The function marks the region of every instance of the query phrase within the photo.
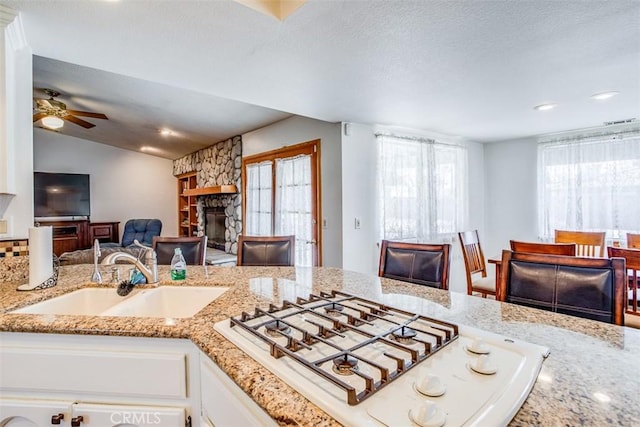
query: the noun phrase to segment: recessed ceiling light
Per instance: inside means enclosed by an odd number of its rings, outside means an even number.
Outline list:
[[[174,135],[174,132],[172,130],[168,129],[164,128],[166,129],[162,129],[158,132],[163,136],[170,136]]]
[[[606,91],[608,92],[603,92],[594,94],[589,98],[596,100],[605,100],[613,97],[619,94],[619,92],[615,91]]]
[[[549,103],[545,104],[541,104],[534,107],[535,110],[542,111],[547,111],[552,109],[556,107],[556,104],[552,103]]]
[[[142,146],[141,148],[140,146],[140,151],[145,152],[157,152],[155,153],[162,151],[158,149],[158,148],[150,146]]]

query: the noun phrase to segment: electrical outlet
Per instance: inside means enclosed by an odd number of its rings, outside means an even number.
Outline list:
[[[354,228],[356,229],[360,229],[361,227],[361,222],[359,217],[355,217],[354,222]]]
[[[0,234],[7,234],[8,226],[8,221],[5,219],[0,219]]]

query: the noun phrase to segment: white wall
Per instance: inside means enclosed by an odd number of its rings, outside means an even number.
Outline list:
[[[34,171],[45,172],[83,173],[90,174],[91,210],[91,222],[120,221],[120,236],[127,220],[134,218],[159,218],[163,224],[162,235],[176,236],[178,231],[177,214],[177,188],[176,179],[172,174],[172,161],[162,158],[113,147],[36,128],[34,128]]]
[[[343,176],[343,216],[344,220],[343,233],[344,246],[343,259],[343,268],[370,274],[377,274],[379,262],[378,227],[375,223],[376,213],[376,142],[374,132],[379,131],[392,131],[406,135],[431,137],[443,142],[457,142],[467,146],[469,166],[468,174],[469,188],[469,229],[478,229],[480,234],[484,233],[485,209],[484,148],[481,144],[430,132],[404,129],[395,129],[349,123],[349,135],[343,135],[342,152]],[[450,290],[466,293],[466,280],[460,246],[456,238],[452,243],[450,282]],[[355,230],[354,223],[355,216],[360,218],[361,228]]]
[[[484,144],[486,195],[486,231],[481,237],[485,256],[490,257],[500,254],[503,249],[509,249],[509,240],[537,241],[537,141],[533,138],[519,140]]]
[[[352,123],[343,123],[342,150],[342,181],[343,249],[343,268],[350,270],[367,273],[377,274],[379,255],[377,225],[375,221],[376,217],[376,161],[377,153],[373,127],[368,125]],[[355,221],[357,217],[360,222],[360,229],[355,229]]]
[[[326,222],[326,227],[322,229],[322,257],[324,266],[342,267],[342,194],[341,185],[342,185],[340,124],[325,122],[298,116],[294,116],[271,125],[242,135],[243,147],[243,157],[317,139],[321,139],[321,188],[322,220]]]

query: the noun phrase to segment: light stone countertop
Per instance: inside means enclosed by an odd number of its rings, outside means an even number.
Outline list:
[[[335,289],[373,299],[452,322],[471,326],[549,347],[552,353],[544,362],[538,379],[530,395],[510,424],[514,426],[534,425],[547,426],[637,426],[640,421],[640,393],[637,386],[640,375],[640,330],[601,323],[484,299],[332,268],[298,269],[292,267],[278,268],[244,267],[190,267],[184,286],[230,286],[229,290],[190,319],[177,319],[170,325],[165,324],[164,319],[142,318],[39,315],[6,313],[11,310],[88,286],[101,286],[89,283],[92,265],[74,265],[62,267],[58,285],[45,291],[15,292],[16,282],[0,283],[0,331],[154,337],[189,338],[210,356],[234,381],[282,426],[332,426],[338,423],[212,329],[214,323],[257,307],[267,308],[269,303],[280,304],[282,300]],[[168,267],[160,266],[160,285],[177,285],[170,280]]]

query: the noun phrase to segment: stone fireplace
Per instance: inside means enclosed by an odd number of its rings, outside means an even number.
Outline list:
[[[242,231],[242,196],[240,192],[242,188],[241,172],[242,152],[242,141],[240,136],[236,136],[227,140],[219,142],[209,147],[190,154],[173,162],[173,172],[175,176],[189,172],[196,172],[197,188],[235,184],[238,190],[237,194],[210,194],[197,197],[198,235],[208,235],[208,246],[233,254],[237,254],[237,240]]]

